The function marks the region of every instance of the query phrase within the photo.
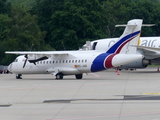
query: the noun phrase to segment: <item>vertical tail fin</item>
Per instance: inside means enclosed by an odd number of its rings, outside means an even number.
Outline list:
[[[112,47],[107,50],[107,53],[116,53],[116,54],[120,53],[131,54],[135,54],[136,52],[136,48],[130,45],[137,45],[139,37],[140,37],[140,33],[142,25],[142,21],[144,20],[138,19],[133,19],[135,20],[131,20],[126,24],[128,25],[116,25],[116,27],[126,26],[126,27],[122,35],[120,36],[118,40]]]
[[[135,20],[130,20],[127,24],[125,29],[123,33],[115,44],[108,49],[107,52],[99,55],[95,58],[91,67],[91,71],[94,72],[110,68],[119,66],[136,60],[141,59],[144,57],[140,54],[135,54],[136,52],[136,48],[129,45],[137,45],[138,40],[139,38],[142,25],[142,20],[140,19],[133,19]],[[123,25],[117,25],[120,26],[125,26]],[[123,54],[118,54],[121,53]]]

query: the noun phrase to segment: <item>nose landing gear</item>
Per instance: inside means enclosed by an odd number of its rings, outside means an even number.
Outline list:
[[[22,79],[22,76],[21,78],[22,74],[16,74],[16,79]]]

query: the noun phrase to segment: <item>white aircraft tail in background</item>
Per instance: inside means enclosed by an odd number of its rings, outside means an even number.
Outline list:
[[[139,38],[142,24],[142,20],[140,19],[133,19],[135,20],[130,20],[127,24],[125,29],[123,33],[120,37],[118,41],[106,51],[102,50],[98,50],[78,51],[54,51],[32,52],[26,52],[28,51],[20,52],[21,51],[13,52],[9,51],[8,54],[22,54],[22,56],[17,57],[15,61],[10,64],[8,68],[10,72],[14,73],[16,74],[16,78],[21,78],[22,73],[23,74],[51,74],[56,76],[56,79],[63,79],[63,76],[68,75],[75,75],[77,79],[82,79],[83,75],[83,73],[95,72],[104,70],[131,62],[142,58],[144,57],[140,54],[135,54],[136,52],[136,48],[130,45],[137,45],[138,39]]]

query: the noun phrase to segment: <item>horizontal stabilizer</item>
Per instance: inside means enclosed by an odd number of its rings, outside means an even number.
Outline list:
[[[134,25],[129,25],[125,24],[123,25],[115,25],[115,27],[120,27],[133,26],[138,26],[136,24]]]
[[[143,46],[133,45],[133,46],[138,48],[139,49],[148,51],[153,52],[160,52],[160,48],[150,47]]]
[[[147,27],[155,26],[155,24],[142,24],[142,26]],[[121,25],[115,25],[115,27],[126,27],[127,25],[128,24],[125,24]],[[135,25],[128,25],[131,26],[137,26]]]

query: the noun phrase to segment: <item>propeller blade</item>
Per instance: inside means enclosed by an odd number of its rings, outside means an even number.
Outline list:
[[[28,55],[27,54],[24,56],[26,59],[24,63],[23,68],[26,66],[26,63],[28,59]],[[30,50],[31,52],[34,46],[34,44],[32,44],[32,46],[31,46]],[[34,62],[34,64],[35,64],[35,63]]]
[[[45,56],[38,59],[34,60],[27,60],[31,63],[37,64],[36,63],[36,62],[48,59],[49,58]]]
[[[23,68],[25,67],[27,60],[27,58],[24,63]]]
[[[34,46],[34,45],[33,43],[30,49],[31,52],[32,50]]]
[[[27,54],[24,56],[26,59],[24,63],[23,68],[24,68],[28,59],[28,55]]]

